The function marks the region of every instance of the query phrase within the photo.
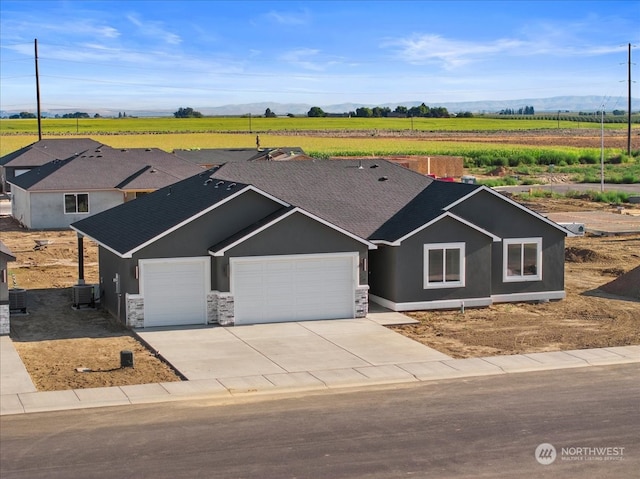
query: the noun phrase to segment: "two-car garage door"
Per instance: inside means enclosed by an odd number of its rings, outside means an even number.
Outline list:
[[[358,258],[357,253],[302,255],[230,258],[230,273],[231,291],[234,301],[235,324],[247,324],[324,319],[353,318],[355,310],[355,292]],[[145,327],[203,324],[207,322],[207,294],[210,290],[210,258],[205,257],[140,260],[141,293],[144,299],[144,321]]]
[[[231,258],[231,292],[234,298],[234,308],[235,324],[246,324],[324,319],[350,318],[354,316],[354,293],[356,281],[357,253],[326,254]]]

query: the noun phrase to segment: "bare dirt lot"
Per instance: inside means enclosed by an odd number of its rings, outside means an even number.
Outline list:
[[[175,381],[182,380],[173,370],[137,339],[133,332],[126,328],[105,312],[98,309],[82,308],[76,311],[72,307],[71,286],[77,282],[77,242],[75,233],[68,231],[25,231],[6,215],[0,218],[0,233],[2,240],[16,256],[16,262],[9,263],[10,288],[15,278],[16,287],[27,289],[27,315],[12,314],[10,335],[37,389],[43,391]],[[98,279],[96,245],[85,239],[85,278],[88,283],[96,283]],[[134,368],[120,368],[120,351],[132,351],[134,360]],[[35,249],[35,240],[49,239],[53,243],[41,249]],[[87,368],[88,372],[78,372],[76,368]]]
[[[475,310],[409,313],[421,324],[395,327],[395,330],[456,358],[640,344],[640,295],[637,278],[623,275],[640,266],[640,235],[624,236],[568,238],[566,246],[566,300],[544,304],[503,304]],[[77,239],[72,231],[25,231],[7,216],[0,217],[0,232],[3,241],[17,257],[17,261],[9,264],[10,288],[14,276],[17,287],[27,289],[28,314],[11,316],[11,337],[37,388],[41,391],[174,381],[181,380],[177,374],[137,340],[136,335],[103,311],[86,308],[75,310],[71,307],[71,286],[77,282]],[[526,205],[541,212],[612,209],[609,205],[577,200],[541,199]],[[88,283],[98,283],[97,246],[85,239],[85,278]],[[123,349],[134,352],[135,368],[120,368],[120,353]],[[614,296],[597,289],[620,277],[615,292],[627,296]],[[35,240],[52,239],[52,244],[40,250],[35,249]],[[77,372],[75,368],[89,368],[92,372]]]
[[[614,130],[606,128],[603,140],[599,127],[598,128],[542,129],[480,131],[434,131],[412,130],[399,131],[393,130],[377,130],[373,133],[369,130],[329,131],[291,131],[269,132],[276,136],[352,137],[359,138],[372,136],[387,138],[409,138],[418,141],[434,141],[474,143],[508,144],[541,147],[551,147],[562,146],[584,148],[600,148],[603,141],[605,148],[615,148],[626,149],[627,143],[627,131],[623,129]],[[640,142],[640,129],[634,124],[631,135],[632,149],[637,149]]]

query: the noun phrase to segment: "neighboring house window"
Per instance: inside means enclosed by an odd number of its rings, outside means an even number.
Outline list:
[[[542,279],[542,238],[520,238],[518,239],[505,239],[503,242],[503,262],[504,266],[503,279],[506,282],[533,281],[538,281]]]
[[[424,245],[424,288],[439,288],[462,287],[465,285],[465,243],[439,243],[437,244],[428,244]]]
[[[89,195],[85,193],[78,193],[74,194],[64,194],[64,206],[66,214],[79,213],[89,213]]]

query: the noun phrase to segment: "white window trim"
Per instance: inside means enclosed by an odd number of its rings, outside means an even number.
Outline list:
[[[65,215],[68,214],[90,214],[90,197],[89,193],[85,192],[80,192],[76,193],[64,193],[63,196],[63,211]],[[78,207],[78,195],[87,195],[87,203],[88,211],[86,212],[81,212],[77,211]],[[76,210],[75,212],[67,212],[66,209],[66,197],[67,195],[71,195],[75,196]]]
[[[423,249],[423,289],[439,289],[464,287],[466,276],[465,269],[466,259],[464,242],[457,242],[453,243],[436,243],[424,244]],[[448,249],[456,249],[460,250],[460,280],[456,281],[450,281],[436,282],[430,282],[428,277],[429,267],[429,251],[434,250],[445,250]],[[444,265],[446,265],[446,261],[443,256]]]
[[[529,238],[517,238],[503,239],[503,282],[519,282],[542,281],[542,237],[531,237]],[[526,243],[533,243],[537,245],[536,266],[537,275],[524,275],[512,276],[508,275],[508,246],[515,244],[522,245]],[[521,259],[524,260],[524,255],[521,255]]]

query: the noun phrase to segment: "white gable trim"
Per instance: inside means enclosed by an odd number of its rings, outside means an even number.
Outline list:
[[[380,241],[376,241],[376,243],[385,244],[392,246],[400,246],[403,241],[447,217],[459,222],[491,238],[493,242],[497,242],[501,241],[501,238],[478,226],[450,212],[446,212],[417,228],[404,236],[393,242]]]
[[[365,245],[370,249],[377,249],[376,245],[341,228],[321,218],[298,207],[296,207],[291,210],[260,227],[221,249],[216,251],[209,250],[209,254],[216,257],[224,256],[227,251],[276,224],[288,217],[296,213],[302,214],[328,227]]]
[[[69,227],[76,232],[80,237],[85,237],[90,239],[100,246],[121,258],[122,258],[126,257],[119,252],[101,242],[97,240],[91,236],[81,231],[72,225]]]
[[[527,213],[552,226],[569,236],[575,236],[565,228],[534,211],[524,206],[500,193],[483,185],[465,196],[448,205],[443,209],[447,211],[459,204],[465,201],[476,194],[481,191],[486,191]]]
[[[147,241],[124,253],[118,252],[100,242],[95,241],[100,245],[122,258],[131,258],[133,254],[147,246],[177,230],[198,218],[223,205],[250,190],[259,194],[286,207],[291,205],[251,185],[247,185],[246,187],[206,208],[200,211],[196,214],[186,219]],[[76,231],[96,241],[80,230],[72,227]]]

